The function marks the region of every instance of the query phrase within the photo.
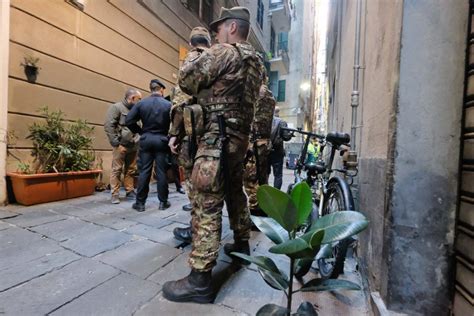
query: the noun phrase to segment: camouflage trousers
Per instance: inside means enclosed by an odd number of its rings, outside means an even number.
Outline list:
[[[226,151],[228,166],[227,175],[230,182],[229,192],[225,192],[224,173],[220,166],[220,150],[218,149],[219,141],[216,135],[206,134],[200,140],[191,178],[195,195],[193,200],[192,223],[193,242],[189,262],[192,269],[200,271],[208,271],[215,266],[219,250],[222,228],[222,210],[225,201],[229,216],[230,226],[234,233],[234,240],[245,241],[249,239],[251,226],[250,215],[247,205],[247,198],[243,190],[243,166],[245,155],[248,145],[248,137],[243,135],[240,137],[230,136]]]
[[[260,140],[256,147],[256,149],[252,143],[249,147],[249,150],[247,154],[244,175],[244,179],[243,177],[245,191],[248,197],[248,202],[250,213],[253,215],[264,215],[258,206],[257,195],[259,184],[268,184],[268,178],[267,168],[268,164],[268,156],[270,151],[268,142]],[[257,158],[254,151],[257,150],[258,162],[259,165],[257,169]]]
[[[124,177],[123,181],[126,192],[130,192],[134,190],[134,177],[137,172],[137,151],[128,149],[125,153],[121,153],[117,146],[113,148],[112,168],[110,176],[110,180],[111,190],[112,195],[118,195],[120,190],[121,182],[121,176],[123,172]]]
[[[183,168],[184,172],[185,181],[186,189],[187,194],[190,201],[193,205],[194,196],[195,192],[194,193],[193,186],[191,180],[191,176],[193,168],[194,162],[192,157],[190,157],[189,148],[189,142],[185,136],[181,143],[180,149],[178,157],[178,162],[179,166]]]

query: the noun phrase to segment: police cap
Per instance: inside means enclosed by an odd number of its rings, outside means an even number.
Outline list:
[[[226,7],[221,7],[220,15],[219,15],[218,19],[210,23],[210,29],[215,32],[217,32],[217,26],[222,22],[228,19],[237,19],[245,21],[249,23],[250,23],[250,15],[249,10],[245,7],[233,7],[229,9],[225,8]]]
[[[150,82],[150,90],[152,90],[156,88],[158,86],[162,87],[163,89],[167,88],[165,86],[160,80],[156,79],[152,79]]]

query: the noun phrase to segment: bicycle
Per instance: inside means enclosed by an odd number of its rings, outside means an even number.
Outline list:
[[[332,168],[336,152],[338,151],[342,155],[348,150],[343,147],[345,146],[349,147],[350,140],[350,136],[346,133],[331,132],[324,136],[314,133],[301,130],[303,129],[281,128],[290,132],[293,138],[295,132],[306,136],[303,147],[294,172],[295,178],[293,183],[288,186],[288,193],[291,191],[294,185],[302,181],[306,181],[310,187],[313,193],[313,203],[315,207],[307,222],[306,227],[302,227],[302,232],[308,231],[311,227],[311,223],[317,218],[337,211],[350,210],[355,210],[354,203],[349,183],[342,177],[332,173],[337,172],[342,173],[351,178],[357,175],[357,169],[355,174],[350,174],[348,168],[338,169]],[[346,253],[351,240],[345,239],[336,244],[323,246],[316,257],[320,275],[324,279],[330,278],[335,279],[343,272]],[[316,162],[307,162],[306,157],[309,143],[312,138],[316,138],[320,146],[320,152]],[[295,275],[298,277],[304,276],[311,268],[312,260],[308,260],[303,263],[299,270]],[[326,162],[323,156],[328,143],[330,147],[329,155]],[[305,171],[305,176],[302,176],[302,171]]]

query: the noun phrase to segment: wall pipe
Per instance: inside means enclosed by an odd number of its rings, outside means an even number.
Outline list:
[[[360,101],[359,82],[360,59],[360,52],[361,28],[362,0],[357,0],[356,12],[355,31],[354,63],[353,70],[354,68],[353,79],[353,87],[351,95],[351,105],[352,109],[351,126],[351,151],[356,151],[356,140],[357,118],[357,110]]]

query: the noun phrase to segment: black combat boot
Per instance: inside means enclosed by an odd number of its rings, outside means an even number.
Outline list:
[[[191,273],[185,278],[175,281],[168,281],[163,286],[163,295],[167,300],[177,302],[186,302],[209,303],[213,303],[215,296],[211,281],[212,278],[211,271],[201,272],[195,270],[191,270]]]
[[[173,229],[173,234],[176,239],[187,243],[191,243],[192,241],[192,230],[190,226],[184,228],[178,227],[177,227]]]
[[[141,203],[137,202],[133,204],[132,207],[134,209],[138,212],[144,212],[145,210],[145,205]]]
[[[185,205],[181,208],[185,211],[192,211],[192,207],[193,208],[191,203]]]
[[[234,256],[230,253],[235,252],[237,252],[242,253],[248,255],[250,255],[250,249],[249,242],[247,241],[235,241],[235,243],[231,244],[232,243],[228,243],[224,245],[224,253],[232,258],[234,262],[239,264],[248,265],[250,264],[250,262]]]

